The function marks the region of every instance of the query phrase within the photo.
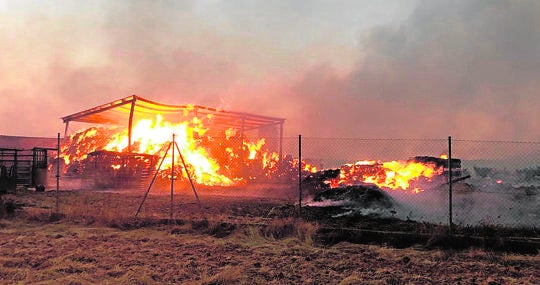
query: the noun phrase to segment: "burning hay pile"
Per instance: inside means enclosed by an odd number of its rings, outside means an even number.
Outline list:
[[[133,188],[132,181],[137,180],[135,184],[146,185],[151,174],[159,170],[158,179],[170,179],[172,166],[175,165],[173,174],[176,180],[187,181],[188,175],[196,184],[211,186],[230,186],[241,185],[255,181],[289,180],[296,175],[298,161],[281,153],[281,139],[265,135],[272,129],[283,124],[284,119],[221,110],[199,106],[188,105],[184,106],[166,105],[147,100],[136,96],[132,96],[62,118],[67,126],[71,121],[90,123],[98,125],[74,133],[67,138],[62,148],[62,154],[66,166],[65,171],[68,175],[79,175],[93,187],[103,188],[110,187],[120,187]],[[178,147],[174,161],[170,150],[173,133]]]
[[[511,226],[539,227],[539,218],[538,207],[540,200],[539,168],[523,169],[514,171],[476,168],[474,170],[480,173],[473,176],[461,168],[461,160],[453,158],[449,169],[447,157],[418,156],[408,160],[384,162],[376,161],[361,161],[343,165],[337,169],[323,170],[309,175],[305,178],[306,194],[313,198],[307,205],[311,207],[326,207],[326,210],[315,210],[319,213],[326,212],[333,217],[348,215],[349,219],[362,215],[366,215],[436,223],[443,223],[449,220],[449,202],[452,206],[453,223],[466,226],[488,224]],[[451,176],[453,199],[449,200],[449,186]]]
[[[339,169],[331,169],[319,171],[309,175],[303,180],[313,201],[307,205],[314,206],[325,206],[342,207],[344,213],[378,213],[382,215],[394,215],[398,209],[402,209],[401,205],[391,196],[396,193],[411,195],[420,195],[427,190],[433,190],[445,184],[448,178],[448,159],[444,157],[417,156],[406,161],[392,161],[388,162],[372,161],[359,161],[355,163],[342,165]],[[459,179],[465,179],[461,171],[461,161],[457,159],[452,159],[452,174],[459,175]]]

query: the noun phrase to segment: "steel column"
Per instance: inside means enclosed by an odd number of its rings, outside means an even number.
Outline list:
[[[132,102],[131,103],[130,113],[128,125],[128,152],[131,153],[132,137],[132,127],[134,111],[135,106],[137,98],[134,96],[134,98]]]

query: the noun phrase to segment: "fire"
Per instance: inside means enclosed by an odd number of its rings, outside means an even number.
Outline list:
[[[70,165],[82,161],[87,158],[87,154],[96,150],[102,145],[106,144],[108,140],[107,137],[115,132],[114,129],[99,128],[93,127],[74,134],[70,136],[68,143],[64,144],[61,148],[62,156],[66,165]]]
[[[226,139],[229,139],[237,135],[237,131],[235,129],[231,128],[230,128],[225,131]]]
[[[424,163],[413,161],[398,161],[382,162],[365,160],[359,161],[353,164],[347,164],[341,167],[339,177],[330,180],[330,186],[335,187],[342,185],[352,185],[356,183],[370,183],[385,189],[393,189],[410,190],[414,193],[419,193],[423,191],[417,187],[414,187],[413,184],[422,180],[429,180],[436,175],[442,174],[443,169],[431,163]]]
[[[278,153],[267,150],[267,138],[251,139],[232,128],[224,130],[220,133],[211,135],[206,125],[213,119],[207,116],[201,118],[186,116],[184,121],[175,123],[167,121],[159,114],[153,118],[144,118],[134,121],[131,133],[131,146],[126,127],[93,127],[72,135],[62,149],[62,154],[65,164],[75,172],[83,172],[85,160],[89,154],[101,151],[126,154],[144,154],[144,164],[157,168],[158,163],[150,164],[151,157],[163,159],[162,172],[161,177],[170,177],[170,167],[175,164],[174,176],[187,181],[187,171],[196,183],[204,185],[230,186],[263,179],[284,178],[295,178],[299,172],[312,173],[319,171],[317,165],[289,156],[280,157]],[[361,183],[371,183],[385,189],[401,189],[419,193],[423,191],[417,186],[420,182],[429,180],[436,175],[442,174],[444,168],[439,164],[414,159],[406,161],[395,161],[383,162],[372,160],[364,160],[341,166],[339,177],[328,181],[331,187]],[[138,162],[118,159],[104,165],[114,172],[121,172],[126,168],[133,167],[137,173]],[[175,152],[174,163],[172,157],[172,148]],[[175,144],[171,144],[173,133]]]
[[[255,159],[256,156],[259,151],[260,153],[260,151],[262,147],[265,143],[265,139],[263,138],[256,143],[244,142],[244,146],[248,148],[249,152],[249,157],[247,158],[251,160]]]
[[[267,178],[277,175],[280,158],[276,152],[270,152],[265,149],[266,140],[263,138],[255,141],[239,136],[236,130],[232,129],[225,130],[222,137],[212,137],[207,135],[208,130],[204,124],[204,120],[212,120],[206,116],[203,120],[196,117],[177,123],[166,122],[160,114],[152,119],[141,119],[134,122],[131,135],[131,146],[129,146],[128,128],[91,128],[75,134],[71,136],[69,141],[62,149],[65,165],[78,165],[86,159],[88,153],[100,150],[123,153],[129,152],[154,155],[160,158],[164,157],[162,170],[169,169],[173,165],[171,148],[175,148],[175,170],[181,169],[183,177],[187,178],[181,158],[183,158],[189,172],[196,183],[206,185],[230,186],[244,181],[245,168],[250,167],[248,178],[263,177]],[[109,166],[114,170],[118,170],[123,166],[116,163]],[[173,133],[179,149],[176,149],[171,143]],[[243,166],[238,163],[244,158],[247,164]],[[180,175],[179,171],[176,175]]]
[[[280,161],[279,156],[276,152],[272,152],[270,153],[264,152],[262,161],[263,169],[274,170],[274,171],[277,170],[278,166],[278,162]]]

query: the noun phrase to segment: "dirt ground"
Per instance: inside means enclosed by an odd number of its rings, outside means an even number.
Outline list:
[[[56,214],[56,192],[37,193],[32,191],[21,191],[16,194],[4,195],[3,199],[15,205],[14,211],[7,209],[0,220],[0,283],[77,284],[402,284],[540,284],[540,254],[520,254],[472,248],[462,249],[429,249],[421,245],[401,249],[380,245],[343,242],[328,244],[319,242],[317,238],[319,223],[281,214],[272,214],[281,209],[291,210],[291,199],[274,193],[270,188],[250,197],[226,196],[200,191],[201,208],[188,190],[174,196],[173,221],[169,221],[170,197],[164,192],[150,194],[142,207],[138,218],[133,217],[142,201],[143,192],[61,191],[58,196],[60,214]]]

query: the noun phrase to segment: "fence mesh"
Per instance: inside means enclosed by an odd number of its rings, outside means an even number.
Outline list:
[[[478,224],[499,225],[514,227],[540,227],[540,143],[534,142],[511,142],[489,141],[454,140],[452,145],[454,156],[462,158],[464,168],[470,173],[471,177],[461,187],[456,187],[453,203],[455,209],[454,220],[457,224],[470,225]]]
[[[439,139],[366,139],[301,137],[302,158],[308,163],[313,163],[323,169],[341,168],[341,172],[348,171],[359,161],[371,161],[370,167],[381,167],[386,169],[386,179],[398,171],[387,169],[386,163],[396,161],[404,164],[412,162],[445,162],[435,177],[413,179],[407,187],[394,187],[397,185],[378,185],[392,198],[393,206],[377,213],[403,219],[444,224],[450,221],[450,208],[452,208],[452,223],[463,226],[498,225],[509,227],[540,227],[540,143],[532,142],[507,142],[451,140],[451,153],[449,153],[449,138]],[[444,159],[450,154],[452,158],[452,202],[450,206],[449,187],[448,159]],[[352,181],[357,184],[372,181],[363,177]],[[345,184],[352,184],[350,179]]]
[[[433,163],[444,163],[436,165],[438,171],[434,177],[413,179],[405,186],[394,183],[383,184],[380,180],[376,180],[378,187],[383,189],[392,202],[392,207],[381,209],[361,209],[362,213],[394,217],[405,220],[410,220],[440,224],[447,224],[451,220],[456,225],[467,226],[490,225],[494,226],[540,228],[540,142],[530,142],[451,140],[451,154],[449,138],[431,139],[378,139],[301,137],[301,146],[299,137],[290,137],[280,138],[274,137],[267,140],[267,144],[272,146],[271,151],[279,152],[285,157],[284,161],[294,161],[300,154],[303,161],[314,166],[319,170],[330,169],[337,169],[350,171],[356,167],[361,172],[388,168],[385,163],[398,162],[405,164],[412,162]],[[60,190],[81,189],[81,179],[61,173]],[[373,185],[374,180],[364,179],[337,179],[331,186],[336,187],[352,184]],[[451,204],[449,196],[448,160],[440,157],[449,155],[456,161],[451,172],[453,176]],[[56,168],[54,164],[49,174],[49,189],[54,188]],[[296,177],[297,172],[295,168],[286,168],[290,173],[289,177]],[[304,195],[305,203],[310,203],[315,194]],[[281,179],[287,183],[296,183],[295,179]],[[386,171],[385,178],[395,175]],[[293,193],[289,196],[293,199],[297,195]],[[450,218],[450,207],[453,213]]]

